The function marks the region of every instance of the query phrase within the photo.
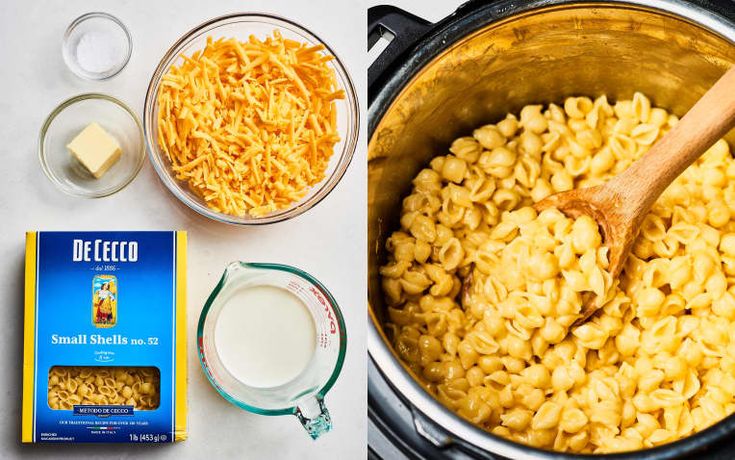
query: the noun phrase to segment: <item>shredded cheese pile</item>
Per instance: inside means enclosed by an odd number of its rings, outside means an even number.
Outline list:
[[[261,216],[286,207],[303,197],[309,188],[323,179],[336,143],[340,140],[337,132],[335,99],[344,98],[344,92],[337,88],[335,73],[328,63],[334,56],[322,54],[323,45],[314,46],[283,38],[277,30],[263,41],[251,35],[246,43],[231,39],[208,37],[206,47],[190,56],[182,55],[183,64],[171,67],[162,80],[158,95],[158,143],[169,159],[176,178],[183,181],[215,211],[237,216]]]

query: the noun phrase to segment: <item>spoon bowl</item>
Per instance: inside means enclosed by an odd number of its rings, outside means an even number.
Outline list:
[[[535,204],[534,208],[538,211],[554,207],[573,219],[587,214],[597,222],[605,245],[609,250],[609,271],[614,278],[619,275],[637,237],[642,223],[652,206],[662,193],[677,177],[735,125],[735,66],[724,74],[668,133],[663,136],[644,156],[636,161],[624,172],[603,185],[567,191],[552,195]],[[590,295],[583,299],[584,304],[575,325],[582,323],[601,307],[594,296]]]

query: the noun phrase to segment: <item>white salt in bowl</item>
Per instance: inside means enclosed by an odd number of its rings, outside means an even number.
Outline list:
[[[82,78],[92,80],[103,80],[112,77],[120,72],[127,64],[132,54],[132,41],[130,33],[124,24],[118,19],[110,14],[99,12],[92,12],[81,16],[73,21],[68,27],[64,35],[62,46],[62,52],[65,63],[74,74]]]

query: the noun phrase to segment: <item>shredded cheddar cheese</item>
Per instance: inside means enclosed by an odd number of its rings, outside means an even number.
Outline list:
[[[251,215],[257,217],[287,207],[304,196],[310,187],[323,180],[335,145],[338,141],[335,100],[344,98],[344,91],[337,89],[335,71],[327,64],[334,57],[323,53],[324,45],[313,46],[284,38],[275,30],[272,36],[262,41],[252,35],[247,42],[230,39],[208,37],[205,48],[188,56],[182,55],[183,62],[178,66],[172,66],[162,80],[158,95],[158,144],[167,156],[178,179],[183,181],[215,211],[237,216]]]

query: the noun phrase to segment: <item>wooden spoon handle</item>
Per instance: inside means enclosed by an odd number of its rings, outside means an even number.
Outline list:
[[[725,73],[667,134],[661,139],[641,158],[632,164],[627,170],[610,181],[604,188],[624,202],[620,212],[634,222],[640,222],[663,191],[690,165],[720,138],[724,136],[735,124],[735,66]]]

